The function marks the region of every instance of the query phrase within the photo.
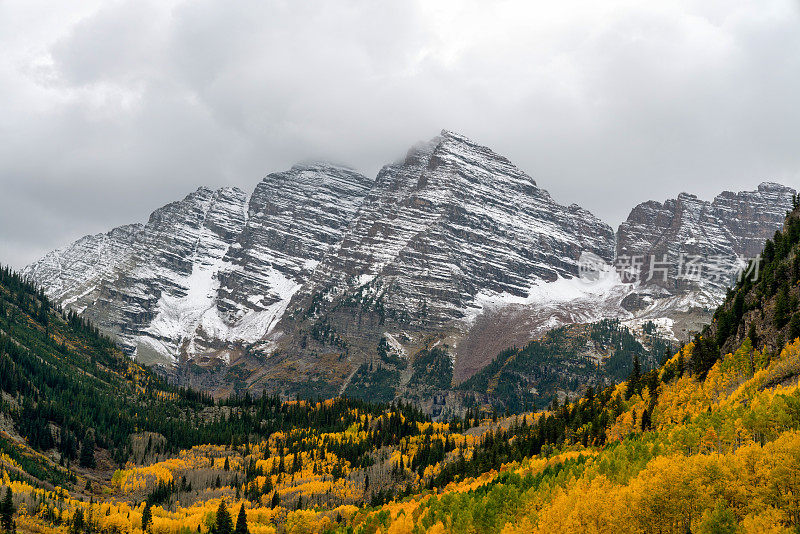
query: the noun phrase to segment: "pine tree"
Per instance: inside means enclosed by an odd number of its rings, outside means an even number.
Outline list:
[[[233,524],[231,516],[226,507],[224,499],[220,503],[216,517],[216,522],[212,530],[212,534],[233,534]]]
[[[273,509],[279,506],[280,504],[280,498],[276,490],[273,494],[271,501],[271,508]]]
[[[800,312],[796,312],[792,317],[789,324],[789,336],[792,341],[800,337]]]
[[[778,293],[776,300],[774,311],[774,320],[776,328],[782,328],[789,321],[789,304],[788,285],[784,284]]]
[[[243,504],[242,504],[237,518],[235,530],[235,534],[249,534],[245,509]]]
[[[646,409],[642,411],[641,422],[641,427],[642,433],[650,429],[651,423],[651,413]]]
[[[70,534],[81,534],[84,530],[84,517],[82,508],[78,508],[75,513],[73,517],[72,522],[70,526]]]
[[[719,357],[719,351],[715,341],[697,334],[694,339],[694,346],[692,356],[692,363],[693,371],[700,379],[704,379],[711,368]]]
[[[0,504],[0,527],[6,532],[12,532],[13,526],[14,525],[13,518],[15,511],[13,503],[13,494],[11,488],[7,487],[4,499]]]
[[[90,429],[87,433],[82,445],[79,461],[79,466],[87,468],[92,468],[96,467],[96,463],[94,450],[95,444],[94,431]]]
[[[753,347],[756,348],[758,345],[758,337],[755,323],[754,322],[750,324],[748,331],[748,338],[749,338],[751,342]]]
[[[147,502],[145,505],[142,516],[142,529],[146,531],[150,525],[152,521],[151,503]]]

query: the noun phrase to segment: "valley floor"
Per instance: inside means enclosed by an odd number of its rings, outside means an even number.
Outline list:
[[[417,422],[418,428],[393,444],[371,449],[368,465],[355,466],[332,453],[333,443],[368,443],[388,421],[387,416],[364,414],[345,431],[320,434],[307,427],[292,430],[307,437],[306,445],[293,454],[281,450],[290,437],[276,432],[265,442],[195,447],[176,456],[121,469],[84,492],[42,489],[22,480],[20,465],[7,454],[2,454],[2,488],[12,488],[17,532],[75,532],[75,514],[82,514],[83,532],[141,532],[146,507],[151,515],[149,533],[215,532],[221,499],[234,516],[244,506],[249,533],[359,532],[370,533],[589,532],[794,532],[800,524],[800,340],[787,344],[778,356],[752,349],[748,340],[735,352],[714,364],[703,380],[683,367],[692,359],[693,344],[688,344],[652,377],[642,377],[642,384],[624,383],[601,395],[540,413],[514,417],[466,429],[443,423]],[[584,425],[565,428],[565,439],[540,449],[540,453],[493,466],[487,454],[530,438],[533,432],[547,432],[547,422],[570,418],[575,410],[594,412]],[[593,424],[607,419],[600,438]],[[463,477],[447,471],[461,464]],[[485,469],[483,473],[470,477],[470,469]],[[494,440],[503,440],[502,448],[491,448]]]

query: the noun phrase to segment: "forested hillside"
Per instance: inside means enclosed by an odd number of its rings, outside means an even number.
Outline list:
[[[510,349],[500,354],[487,366],[458,387],[462,390],[489,394],[501,406],[513,413],[546,408],[553,399],[579,396],[589,387],[596,389],[623,381],[637,366],[640,373],[657,367],[671,351],[672,343],[660,336],[652,321],[643,325],[643,339],[641,343],[632,332],[617,320],[604,320],[590,325],[570,325],[551,330],[540,339],[532,341],[521,349]]]
[[[268,396],[215,401],[191,391],[174,389],[126,359],[90,325],[54,310],[40,293],[7,270],[2,273],[0,328],[2,335],[2,492],[0,526],[26,532],[290,532],[371,533],[596,532],[796,532],[800,525],[800,273],[800,210],[795,209],[780,232],[766,245],[758,276],[745,278],[733,288],[711,324],[658,367],[631,361],[625,382],[588,388],[579,399],[551,403],[546,410],[506,417],[476,410],[445,422],[433,422],[409,405],[380,405],[346,399],[282,401]],[[586,337],[560,338],[565,332],[554,334],[549,343],[533,344],[498,357],[493,372],[476,376],[469,387],[524,389],[519,366],[543,359],[581,347]],[[657,356],[655,345],[642,353],[617,323],[605,322],[580,333],[596,343],[607,339],[617,354]],[[427,376],[442,366],[434,353],[418,367]]]

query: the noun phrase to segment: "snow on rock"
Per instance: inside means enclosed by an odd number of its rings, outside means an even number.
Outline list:
[[[132,224],[116,228],[106,233],[83,237],[70,245],[50,252],[41,259],[22,270],[23,274],[43,286],[48,297],[64,304],[69,305],[82,300],[97,289],[97,281],[111,278],[117,266],[129,259],[132,253],[131,245],[143,228],[141,224]]]
[[[396,353],[406,358],[408,357],[408,354],[402,343],[400,343],[394,335],[388,332],[384,332],[383,334],[392,350]]]
[[[310,277],[327,253],[340,242],[345,229],[356,213],[371,183],[367,178],[348,168],[326,164],[296,165],[288,171],[268,175],[257,186],[250,200],[248,211],[249,217],[247,224],[226,256],[229,267],[222,273],[220,291],[224,298],[218,301],[217,306],[224,321],[233,324],[239,322],[254,323],[256,318],[274,325],[276,319],[280,319],[290,299]],[[254,302],[250,297],[254,294],[263,295],[263,299]]]
[[[555,281],[549,282],[542,280],[536,280],[528,291],[526,296],[522,297],[506,293],[481,292],[476,296],[474,306],[470,309],[481,311],[488,307],[496,308],[511,305],[536,306],[568,305],[572,303],[585,302],[594,302],[601,304],[622,300],[632,289],[632,284],[623,283],[618,274],[608,266],[597,279],[591,280],[577,276],[566,278],[559,276]]]
[[[512,335],[496,331],[493,335],[510,335],[506,345],[519,344],[542,335],[545,331],[567,324],[592,322],[605,318],[631,318],[632,314],[619,306],[623,299],[634,290],[634,284],[622,283],[619,274],[607,264],[593,279],[582,277],[559,277],[554,281],[535,280],[524,297],[505,293],[481,292],[475,298],[464,319],[466,330],[474,329],[486,333],[486,323],[498,325],[510,320],[518,323],[510,326],[516,332]]]
[[[275,327],[295,295],[329,249],[339,242],[344,228],[352,218],[371,182],[351,169],[326,164],[296,165],[289,171],[268,175],[256,188],[248,203],[246,193],[232,187],[213,191],[202,187],[182,200],[155,210],[145,225],[128,225],[104,234],[82,238],[70,246],[50,253],[24,270],[25,274],[44,286],[48,295],[70,308],[82,311],[105,331],[117,336],[126,351],[151,363],[173,364],[182,357],[230,354],[230,348],[259,342]]]
[[[403,160],[384,167],[373,181],[346,167],[321,163],[302,164],[264,177],[250,196],[235,188],[201,189],[153,212],[146,224],[125,225],[105,233],[86,237],[48,254],[23,271],[56,301],[81,313],[118,338],[125,350],[146,362],[170,365],[182,360],[208,356],[226,358],[251,346],[265,351],[279,348],[313,371],[319,354],[341,350],[341,366],[357,365],[373,354],[381,337],[385,337],[393,350],[408,357],[421,348],[447,344],[456,354],[456,382],[480,368],[509,345],[519,345],[555,326],[617,316],[634,330],[647,320],[675,333],[679,314],[707,313],[723,299],[726,284],[718,281],[693,283],[626,282],[607,265],[593,281],[578,276],[581,254],[590,254],[609,265],[622,256],[667,256],[674,264],[682,253],[751,258],[760,252],[763,241],[779,228],[795,190],[766,182],[751,192],[723,192],[710,203],[684,193],[672,200],[639,204],[616,232],[579,205],[563,206],[506,158],[458,134],[443,130],[439,136],[411,148]],[[325,329],[346,337],[346,346],[306,346],[314,321],[325,319]],[[681,328],[686,333],[694,326],[682,318]]]
[[[178,357],[181,345],[191,339],[201,317],[214,297],[219,267],[224,265],[222,259],[233,239],[241,232],[245,222],[245,193],[235,188],[212,189],[200,188],[182,200],[155,210],[145,225],[132,225],[113,230],[102,238],[83,238],[61,252],[62,276],[52,282],[43,277],[42,270],[49,262],[48,256],[29,267],[26,272],[45,287],[46,291],[67,307],[81,310],[105,331],[116,335],[125,349],[135,355],[140,349],[160,357],[154,361],[168,364]],[[64,280],[79,280],[71,294],[63,290]],[[93,239],[95,250],[87,250],[83,244]],[[66,261],[80,255],[81,261]]]
[[[725,191],[709,202],[686,193],[663,203],[651,201],[640,204],[633,209],[626,221],[621,224],[617,233],[617,258],[639,257],[644,259],[641,269],[642,282],[636,292],[629,297],[624,304],[626,308],[644,317],[663,316],[675,311],[686,312],[692,309],[714,309],[721,303],[733,275],[750,259],[760,254],[764,243],[782,225],[786,212],[791,209],[794,189],[777,184],[764,182],[756,190],[736,193]],[[683,258],[700,257],[703,271],[699,277],[686,276],[685,268],[679,273]],[[655,268],[669,266],[666,278]],[[650,267],[653,257],[657,263]]]
[[[660,337],[676,341],[678,341],[674,334],[675,322],[671,317],[655,317],[653,318],[636,318],[623,321],[620,323],[634,334],[640,342],[644,340],[645,336],[644,329],[644,324],[651,324],[655,326],[655,331]]]
[[[504,157],[453,132],[443,131],[440,136],[412,148],[403,161],[383,168],[340,244],[315,272],[314,283],[338,294],[346,294],[367,283],[383,289],[383,303],[388,313],[424,316],[429,328],[437,329],[449,321],[463,319],[476,296],[483,293],[507,294],[523,298],[532,282],[577,275],[577,261],[582,251],[591,251],[610,263],[613,257],[614,243],[613,229],[577,206],[566,207],[558,204],[530,177]]]

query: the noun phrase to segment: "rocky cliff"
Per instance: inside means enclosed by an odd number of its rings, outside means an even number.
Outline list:
[[[684,193],[672,201],[640,203],[616,232],[578,205],[561,206],[529,176],[504,157],[454,132],[445,132],[412,148],[402,160],[384,167],[373,181],[348,168],[320,163],[301,165],[264,177],[249,197],[240,189],[199,189],[182,200],[157,209],[145,224],[130,225],[85,238],[49,254],[24,270],[54,300],[85,315],[116,337],[128,353],[149,364],[160,364],[179,379],[205,387],[248,387],[258,390],[327,394],[363,392],[411,396],[424,384],[459,384],[487,365],[500,351],[512,345],[520,346],[560,325],[617,318],[633,328],[651,319],[669,336],[686,336],[722,299],[734,267],[758,253],[765,238],[778,229],[792,201],[793,189],[766,183],[753,192],[723,192],[710,203]],[[583,255],[606,265],[596,280],[579,278]],[[687,259],[701,256],[706,266],[699,279],[681,275]],[[638,278],[621,280],[614,268],[637,257]],[[199,374],[222,369],[213,379]]]
[[[436,344],[446,345],[452,353],[457,376],[474,355],[471,351],[458,352],[458,344],[466,338],[487,297],[526,299],[535,285],[577,276],[579,256],[587,250],[611,263],[614,252],[614,230],[581,207],[559,205],[533,179],[502,156],[455,133],[445,131],[429,142],[413,147],[401,162],[384,166],[340,243],[319,266],[311,281],[292,304],[293,310],[276,328],[276,340],[291,357],[291,366],[276,376],[287,377],[295,373],[298,360],[316,361],[320,354],[337,355],[330,364],[343,374],[374,358],[381,339],[391,340],[394,350],[405,358]],[[412,377],[410,365],[394,381],[393,387],[403,389]],[[497,353],[480,348],[478,359],[485,362]],[[342,384],[343,392],[349,385],[350,375]]]
[[[780,228],[787,212],[791,209],[795,189],[772,183],[761,183],[755,191],[723,192],[709,202],[685,193],[664,202],[645,202],[635,207],[617,231],[617,265],[622,271],[637,270],[629,279],[639,284],[623,302],[623,307],[639,317],[664,317],[687,322],[675,329],[679,332],[697,328],[722,301],[729,286],[746,268],[748,261],[759,256],[764,242]],[[759,274],[754,270],[751,275]]]
[[[367,190],[370,181],[351,170],[328,165],[302,165],[285,172],[268,175],[256,188],[247,207],[247,194],[237,189],[226,188],[214,191],[203,187],[181,200],[154,211],[146,224],[125,226],[100,235],[85,237],[68,247],[53,252],[26,269],[25,274],[43,285],[49,296],[67,306],[81,311],[107,332],[116,335],[126,352],[147,363],[169,366],[188,360],[230,359],[239,355],[244,347],[262,339],[279,320],[292,296],[303,284],[330,247],[337,243]]]

